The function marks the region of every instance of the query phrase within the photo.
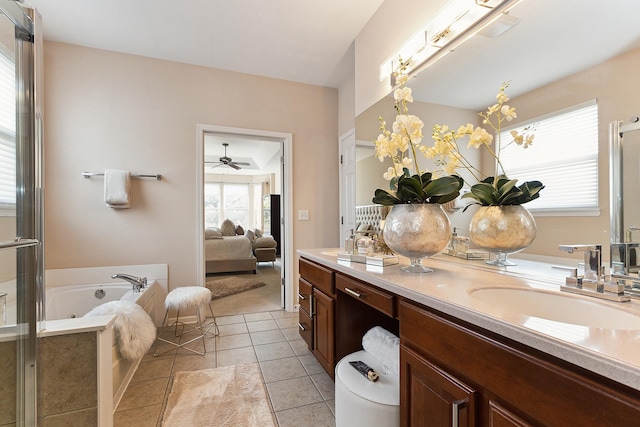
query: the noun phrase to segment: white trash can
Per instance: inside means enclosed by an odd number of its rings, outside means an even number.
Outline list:
[[[399,377],[391,373],[386,373],[382,365],[366,351],[362,350],[345,356],[336,366],[335,375],[335,415],[336,427],[351,427],[356,426],[379,427],[394,427],[400,425],[399,390]],[[379,379],[375,382],[370,381],[348,363],[351,361],[362,361],[378,373]]]

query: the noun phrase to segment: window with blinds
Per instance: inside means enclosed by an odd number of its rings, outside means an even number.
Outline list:
[[[535,137],[532,145],[527,150],[513,143],[503,148],[500,158],[507,176],[518,178],[518,185],[525,181],[537,180],[542,182],[545,186],[537,200],[527,203],[526,207],[533,213],[555,215],[598,215],[598,113],[596,99],[537,118],[502,131],[501,138],[503,145],[512,140],[510,130],[520,130],[529,125],[535,126]]]
[[[16,125],[15,70],[13,61],[0,51],[0,215],[10,215],[15,212],[16,196],[16,137],[15,139]]]

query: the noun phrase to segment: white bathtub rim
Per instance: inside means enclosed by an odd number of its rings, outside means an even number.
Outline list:
[[[143,277],[147,277],[149,281],[153,280],[158,281],[163,288],[167,291],[168,277],[168,264],[146,264],[142,265],[111,266],[97,267],[90,267],[59,269],[47,269],[45,272],[45,279],[46,287],[51,287],[103,283],[118,283],[123,281],[120,279],[111,279],[112,275],[120,273]]]

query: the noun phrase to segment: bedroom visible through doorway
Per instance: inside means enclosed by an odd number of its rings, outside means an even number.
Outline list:
[[[266,284],[253,289],[243,290],[241,294],[225,296],[214,302],[222,311],[251,312],[257,310],[285,308],[292,310],[291,286],[287,286],[287,223],[283,220],[287,204],[287,149],[292,137],[287,134],[199,125],[199,186],[198,221],[207,235],[199,238],[199,266],[204,286],[228,277],[254,279]],[[225,234],[221,240],[212,241],[212,233]],[[247,251],[253,259],[247,259]]]

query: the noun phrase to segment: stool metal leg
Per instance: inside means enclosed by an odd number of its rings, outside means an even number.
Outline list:
[[[205,338],[208,333],[215,336],[219,335],[219,329],[210,304],[208,304],[213,320],[213,322],[209,324],[206,331],[201,319],[201,307],[196,307],[196,313],[198,326],[189,325],[179,321],[179,308],[177,311],[176,321],[171,324],[163,327],[164,329],[157,334],[154,356],[156,357],[167,352],[172,350],[171,348],[158,354],[157,351],[158,345],[160,341],[170,344],[178,348],[183,348],[186,350],[199,355],[204,355],[206,352],[206,345]],[[178,343],[162,338],[162,334],[174,327],[174,337],[181,337],[185,333],[184,328],[188,326],[192,330],[199,330],[201,334],[185,342]],[[199,339],[202,339],[203,349],[203,353],[185,346]],[[167,308],[163,322],[163,326],[165,324],[167,319],[169,310]],[[180,334],[177,333],[178,322],[182,327]],[[215,326],[215,332],[211,334],[210,330]]]

